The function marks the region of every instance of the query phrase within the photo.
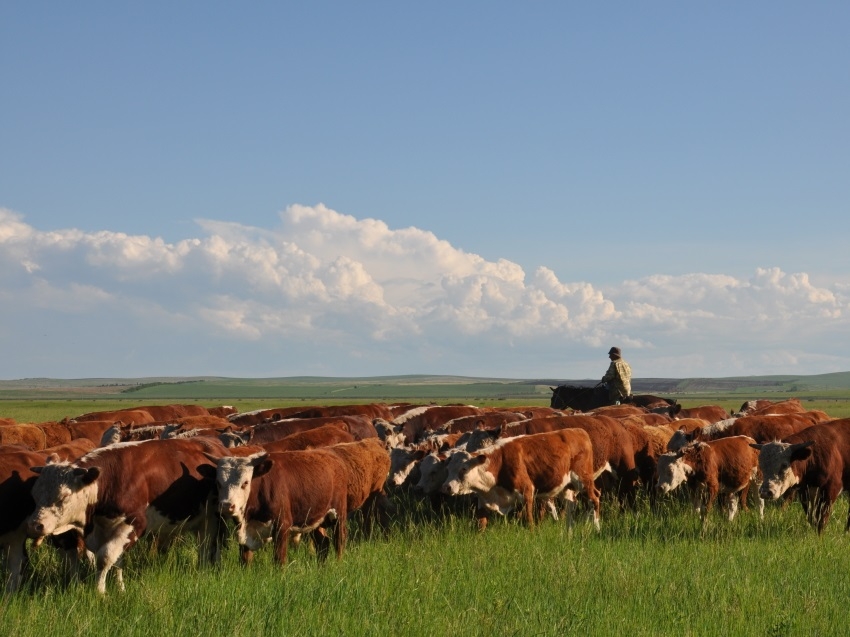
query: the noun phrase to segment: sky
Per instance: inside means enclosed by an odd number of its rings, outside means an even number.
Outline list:
[[[594,379],[605,374],[609,346],[620,346],[636,378],[814,374],[850,369],[850,3],[727,3],[431,2],[219,2],[33,2],[0,5],[0,379],[214,375],[244,377],[440,374],[516,378]]]

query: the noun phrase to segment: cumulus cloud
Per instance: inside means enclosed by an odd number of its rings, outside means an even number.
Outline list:
[[[528,275],[520,265],[504,259],[489,261],[415,227],[392,229],[380,220],[355,218],[324,207],[295,205],[281,212],[276,227],[256,228],[232,222],[199,220],[199,236],[169,244],[158,237],[104,231],[89,233],[74,229],[42,231],[29,226],[21,214],[0,208],[0,299],[15,306],[14,316],[48,312],[58,322],[63,315],[91,313],[93,326],[117,317],[133,326],[140,341],[157,337],[143,326],[155,324],[157,332],[190,331],[192,344],[207,343],[209,359],[248,343],[269,357],[254,365],[258,372],[304,373],[293,355],[313,351],[373,367],[361,370],[363,375],[424,371],[442,360],[448,366],[478,360],[482,370],[498,348],[503,366],[490,375],[513,375],[512,368],[528,373],[538,363],[541,376],[560,364],[554,351],[587,353],[616,342],[647,358],[655,355],[656,375],[677,375],[677,365],[701,365],[718,376],[721,352],[739,352],[757,347],[766,352],[756,373],[771,365],[797,366],[820,357],[831,334],[846,332],[847,284],[840,282],[827,289],[813,284],[806,273],[789,274],[776,267],[757,268],[748,280],[721,274],[656,275],[603,288],[539,267]],[[704,359],[695,359],[693,351],[670,357],[669,350],[692,347],[699,342]],[[523,354],[524,361],[511,366],[506,352]],[[463,369],[441,368],[441,373],[476,373],[468,366]],[[99,337],[77,329],[80,340]],[[381,368],[392,351],[394,367]],[[3,334],[16,331],[7,317]],[[328,373],[358,374],[354,367]],[[841,366],[848,359],[843,356],[830,362]]]

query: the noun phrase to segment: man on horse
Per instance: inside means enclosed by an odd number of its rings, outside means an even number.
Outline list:
[[[618,404],[628,398],[631,394],[631,369],[628,363],[622,359],[620,347],[611,347],[608,353],[611,362],[608,369],[600,381],[605,384],[608,389],[609,398],[612,404]]]

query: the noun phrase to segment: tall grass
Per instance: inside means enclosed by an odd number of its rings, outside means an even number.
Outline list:
[[[111,578],[106,598],[99,597],[90,580],[64,588],[58,584],[58,561],[46,546],[33,553],[35,576],[20,593],[5,600],[0,614],[0,633],[11,635],[77,634],[96,635],[237,635],[260,634],[311,635],[605,635],[616,634],[643,635],[833,635],[846,634],[847,599],[850,592],[848,539],[842,532],[848,506],[842,501],[833,521],[820,537],[806,525],[798,505],[768,508],[764,522],[750,509],[730,524],[717,512],[703,529],[696,515],[681,500],[668,500],[657,514],[641,501],[637,512],[623,512],[606,503],[601,534],[582,520],[570,534],[563,521],[546,520],[532,531],[514,519],[500,519],[478,534],[465,511],[439,517],[406,496],[398,496],[401,512],[387,537],[365,540],[355,531],[342,560],[319,565],[305,544],[292,551],[290,563],[282,568],[272,562],[269,550],[259,552],[253,565],[241,568],[232,543],[218,568],[198,567],[192,542],[184,541],[164,556],[154,554],[144,542],[127,553],[125,594],[118,593]]]

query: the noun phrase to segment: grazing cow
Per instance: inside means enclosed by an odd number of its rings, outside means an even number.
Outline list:
[[[829,416],[821,411],[814,410],[808,412],[761,416],[747,416],[736,418],[732,418],[714,423],[686,434],[680,430],[671,439],[667,449],[673,451],[692,441],[707,441],[726,437],[743,435],[748,436],[760,443],[781,439],[815,424],[829,420]]]
[[[317,428],[294,433],[278,440],[268,442],[261,445],[266,451],[292,451],[328,447],[337,444],[355,442],[355,437],[347,431],[333,424],[329,424]]]
[[[0,427],[0,445],[20,445],[34,451],[42,450],[47,446],[45,432],[33,424],[14,424]]]
[[[236,521],[236,535],[243,562],[250,562],[254,551],[259,550],[269,539],[273,542],[275,559],[281,564],[286,562],[290,533],[310,533],[315,541],[318,555],[322,561],[326,558],[330,541],[321,528],[333,528],[336,553],[338,558],[342,557],[347,535],[348,475],[343,460],[326,449],[309,450],[277,452],[262,452],[242,457],[208,458],[216,463],[215,468],[208,465],[201,470],[207,475],[214,474],[217,485],[220,513]]]
[[[32,486],[38,476],[30,468],[45,462],[45,454],[22,449],[4,449],[0,454],[0,509],[3,513],[0,517],[0,550],[4,551],[6,576],[5,589],[8,594],[19,588],[25,568],[28,562],[25,543],[27,538],[26,527],[26,520],[33,510],[35,505],[31,494]]]
[[[775,402],[763,399],[746,401],[735,416],[762,415],[781,415],[806,411],[799,398],[792,398],[786,400]]]
[[[520,435],[527,435],[569,428],[583,428],[590,436],[593,448],[593,465],[594,475],[597,479],[597,487],[601,488],[609,476],[614,483],[613,488],[621,505],[636,506],[636,497],[635,486],[639,476],[636,468],[634,444],[632,438],[620,422],[607,416],[592,416],[578,414],[572,415],[530,419],[501,427],[500,437],[510,437]]]
[[[28,532],[35,539],[75,529],[84,535],[87,547],[95,554],[98,592],[105,593],[107,573],[114,567],[119,590],[124,588],[120,557],[148,530],[162,532],[166,541],[179,531],[195,531],[199,536],[202,560],[217,561],[219,546],[218,516],[211,505],[212,483],[199,473],[198,466],[207,464],[209,455],[220,456],[227,452],[218,441],[198,438],[189,440],[178,439],[125,443],[95,450],[73,463],[58,462],[32,468],[39,476],[31,489],[36,506],[28,521]]]
[[[459,417],[451,420],[437,430],[443,433],[464,433],[482,429],[488,429],[500,426],[504,424],[521,421],[527,418],[521,414],[508,411],[500,411]]]
[[[337,444],[326,447],[327,451],[339,457],[345,467],[347,475],[347,510],[349,515],[358,510],[363,511],[363,531],[365,536],[370,536],[373,521],[377,519],[384,530],[389,526],[386,514],[389,505],[384,488],[390,469],[390,455],[383,445],[376,437],[362,440]]]
[[[522,507],[523,517],[530,527],[534,526],[534,498],[546,500],[562,497],[566,501],[569,525],[572,526],[576,493],[580,494],[590,502],[593,508],[594,525],[599,528],[600,503],[593,476],[593,451],[589,435],[581,429],[564,429],[558,431],[515,438],[484,453],[469,454],[460,450],[454,457],[460,461],[449,463],[448,473],[442,489],[445,494],[458,495],[474,492],[485,508],[504,515],[514,508]]]
[[[828,521],[835,502],[842,491],[850,492],[850,419],[842,419],[815,425],[777,441],[753,445],[759,452],[759,466],[763,475],[763,481],[758,493],[766,500],[777,500],[789,489],[797,488],[798,497],[810,523],[821,534]],[[850,532],[850,516],[844,530]]]
[[[133,409],[97,412],[92,412],[75,417],[72,422],[80,423],[92,421],[109,421],[111,424],[117,421],[129,424],[140,425],[150,424],[155,421],[154,417],[147,411],[140,408]]]
[[[357,404],[301,408],[302,410],[286,416],[288,418],[306,418],[327,417],[350,416],[363,416],[369,419],[370,421],[376,418],[381,418],[387,420],[392,420],[394,416],[392,411],[388,405],[381,403],[371,403],[369,404]]]
[[[698,418],[713,423],[730,418],[730,415],[723,407],[715,405],[706,405],[687,408],[681,408],[675,416],[677,420],[681,420],[689,418]]]
[[[106,421],[98,421],[68,422],[67,425],[70,432],[72,440],[80,438],[84,438],[93,442],[99,446],[105,432],[115,425],[115,421],[104,420]]]
[[[758,453],[750,446],[756,442],[747,436],[733,436],[708,442],[694,442],[675,452],[664,453],[659,459],[657,489],[665,494],[675,490],[681,483],[686,483],[690,489],[692,501],[704,524],[719,493],[728,494],[727,507],[727,517],[731,521],[735,518],[739,503],[745,511],[750,484],[758,479]],[[759,514],[763,517],[764,501],[759,497]]]
[[[466,416],[477,416],[488,412],[484,409],[473,406],[454,405],[434,406],[411,411],[395,419],[394,424],[401,426],[400,432],[403,436],[404,444],[412,444],[420,442],[424,436],[433,431],[440,429],[450,421]]]
[[[45,443],[46,447],[51,447],[67,443],[72,440],[72,436],[67,424],[59,422],[43,422],[34,424],[45,433]]]
[[[332,426],[350,433],[354,433],[347,420],[352,419],[357,420],[357,426],[365,428],[367,426],[359,416],[340,416],[335,418],[298,418],[291,420],[280,420],[262,424],[240,431],[223,432],[221,436],[223,443],[228,446],[237,446],[245,444],[259,445],[278,440],[299,432],[320,427]],[[225,433],[240,437],[241,441],[234,440],[235,444],[231,445],[224,440],[229,437]],[[367,425],[378,436],[371,422]],[[355,433],[355,438],[360,438]]]

